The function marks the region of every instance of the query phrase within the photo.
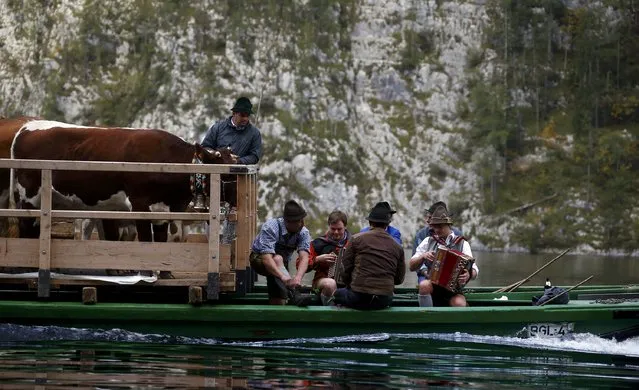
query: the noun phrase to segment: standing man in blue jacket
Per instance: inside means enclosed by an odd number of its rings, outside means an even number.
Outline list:
[[[232,115],[213,124],[208,130],[202,142],[202,147],[213,149],[231,148],[233,163],[247,165],[257,164],[262,156],[262,137],[259,129],[250,123],[250,116],[253,112],[250,100],[246,97],[239,97],[231,109]],[[236,206],[236,191],[237,179],[221,182],[222,197],[228,201],[232,206]],[[207,209],[205,201],[206,195],[201,184],[195,184],[195,203],[194,208],[199,211]],[[195,180],[197,182],[203,180],[197,174]]]
[[[262,139],[259,129],[250,123],[250,115],[253,114],[251,101],[246,97],[239,97],[232,109],[232,116],[218,121],[209,128],[202,142],[202,146],[208,148],[217,149],[229,147],[235,156],[235,163],[240,164],[249,165],[258,163],[262,155]]]

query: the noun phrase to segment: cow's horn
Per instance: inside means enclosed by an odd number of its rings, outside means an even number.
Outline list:
[[[221,157],[221,153],[219,151],[215,151],[215,157]]]

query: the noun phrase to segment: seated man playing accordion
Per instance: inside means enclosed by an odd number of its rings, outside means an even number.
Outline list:
[[[431,236],[426,237],[419,245],[409,263],[409,269],[427,277],[420,281],[418,288],[419,294],[418,299],[420,307],[441,306],[468,306],[461,289],[471,280],[477,277],[479,270],[474,261],[469,243],[461,236],[457,236],[451,228],[452,220],[445,206],[438,206],[432,213],[429,224],[433,231]],[[444,274],[440,272],[444,265],[453,270]],[[453,280],[440,280],[439,276],[451,277]],[[435,274],[439,278],[430,280]]]
[[[314,277],[312,283],[312,289],[319,294],[318,298],[324,306],[332,303],[331,299],[337,288],[336,281],[336,268],[338,259],[338,255],[348,243],[351,237],[350,233],[346,228],[348,218],[346,214],[339,210],[333,210],[328,217],[328,229],[325,235],[317,238],[312,241],[310,245],[310,252],[307,272],[315,271]],[[310,303],[315,303],[312,299]],[[299,267],[299,258],[297,264]]]

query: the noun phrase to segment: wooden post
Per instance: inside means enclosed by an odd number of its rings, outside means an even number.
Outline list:
[[[258,206],[258,192],[259,188],[257,176],[257,172],[251,176],[253,193],[252,204],[251,223],[250,236],[251,242],[257,234],[257,228]]]
[[[250,176],[252,193],[251,200],[251,212],[249,216],[250,227],[249,232],[249,243],[253,241],[257,233],[257,225],[258,205],[257,201],[258,197],[258,181],[257,172]],[[257,273],[249,267],[250,265],[247,259],[247,268],[248,290],[249,292],[253,291],[254,284],[257,280]]]
[[[51,219],[52,197],[52,170],[42,170],[40,197],[41,206],[40,209],[40,228],[39,251],[38,293],[38,298],[47,298],[50,296],[51,268]]]
[[[251,187],[248,175],[238,175],[237,186],[237,202],[238,213],[237,217],[238,221],[236,230],[237,234],[235,242],[235,271],[236,277],[235,290],[236,294],[242,296],[246,294],[248,281],[247,277],[248,261],[251,242],[249,241],[251,220],[250,216],[252,204],[251,195]]]
[[[189,286],[188,293],[188,298],[189,304],[196,306],[201,304],[203,300],[202,288],[199,286]]]
[[[221,227],[225,228],[221,230],[220,234],[223,239],[219,245],[219,270],[220,274],[229,273],[231,272],[233,260],[231,256],[222,256],[223,253],[230,253],[233,251],[232,246],[234,240],[229,241],[229,238],[232,237],[232,233],[237,227],[237,214],[235,210],[226,210],[225,214],[220,216],[218,223]],[[232,183],[229,185],[237,185],[237,183]],[[219,203],[222,203],[221,199]]]
[[[74,219],[74,224],[73,222],[74,230],[74,234],[73,239],[76,240],[82,240],[83,238],[82,219]]]
[[[88,305],[96,304],[97,302],[97,288],[95,287],[83,287],[82,290],[82,303]]]
[[[219,221],[220,209],[220,174],[210,174],[210,194],[209,217],[208,264],[207,287],[207,300],[215,300],[219,299],[220,283],[219,244],[219,237],[220,225]]]

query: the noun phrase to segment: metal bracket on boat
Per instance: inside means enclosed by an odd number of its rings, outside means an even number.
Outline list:
[[[235,270],[236,281],[235,282],[235,295],[238,296],[245,296],[247,292],[248,278],[248,274],[247,270],[241,270],[237,269],[239,270]]]
[[[219,300],[220,282],[220,277],[219,273],[215,272],[211,272],[207,274],[207,286],[206,290],[207,294],[207,300]]]
[[[50,296],[51,273],[49,269],[39,269],[38,276],[38,298],[49,298]]]

